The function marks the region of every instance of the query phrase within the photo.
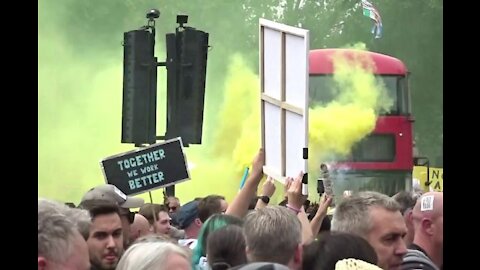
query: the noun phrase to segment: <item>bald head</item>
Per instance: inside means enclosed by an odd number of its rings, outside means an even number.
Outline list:
[[[413,210],[414,220],[420,220],[426,218],[434,220],[440,217],[443,217],[443,192],[429,192],[422,195],[417,201]]]
[[[135,218],[133,223],[131,224],[130,229],[130,243],[132,243],[138,238],[142,236],[146,235],[150,233],[149,231],[150,225],[147,219],[143,216],[139,214],[135,214]]]
[[[422,248],[435,264],[440,268],[443,263],[443,192],[429,192],[422,195],[418,200],[412,212],[412,217],[415,231],[413,243]]]

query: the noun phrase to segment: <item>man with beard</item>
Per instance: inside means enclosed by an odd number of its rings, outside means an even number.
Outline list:
[[[144,199],[128,196],[121,191],[113,185],[109,184],[104,184],[92,188],[84,194],[78,208],[88,209],[95,205],[106,201],[114,204],[119,207],[119,212],[122,223],[123,231],[123,244],[124,248],[128,248],[130,237],[129,235],[130,231],[130,225],[134,222],[134,218],[135,214],[128,209],[132,208],[136,208],[141,207],[144,203]]]
[[[87,244],[89,249],[90,260],[91,266],[91,270],[111,270],[115,269],[124,250],[123,241],[122,223],[118,206],[110,203],[104,203],[95,205],[88,209],[92,218],[92,224],[90,227],[89,236],[87,240]]]

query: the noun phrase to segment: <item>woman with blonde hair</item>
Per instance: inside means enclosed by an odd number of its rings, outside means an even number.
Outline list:
[[[116,270],[166,270],[170,269],[187,270],[191,270],[190,262],[191,258],[189,253],[185,248],[173,243],[165,241],[149,241],[145,242],[138,242],[129,247],[123,255],[118,264]]]

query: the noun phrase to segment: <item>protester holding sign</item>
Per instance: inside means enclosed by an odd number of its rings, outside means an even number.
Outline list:
[[[254,197],[259,184],[263,176],[263,167],[265,163],[265,152],[263,148],[259,149],[259,150],[252,163],[252,168],[251,173],[248,177],[246,181],[244,186],[233,200],[233,201],[225,213],[227,214],[242,218],[247,214],[249,205],[252,198]]]

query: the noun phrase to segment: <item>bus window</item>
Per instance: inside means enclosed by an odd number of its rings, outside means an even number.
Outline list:
[[[408,97],[406,89],[406,82],[405,77],[395,76],[376,76],[377,82],[385,87],[387,97],[392,101],[391,105],[383,110],[379,111],[379,115],[393,115],[408,114]],[[310,107],[321,106],[325,106],[337,98],[339,94],[343,89],[340,89],[338,84],[331,75],[311,75],[309,82],[309,87]]]
[[[394,162],[396,153],[395,148],[395,138],[393,134],[371,134],[353,146],[351,156],[350,154],[351,161],[360,162]]]

